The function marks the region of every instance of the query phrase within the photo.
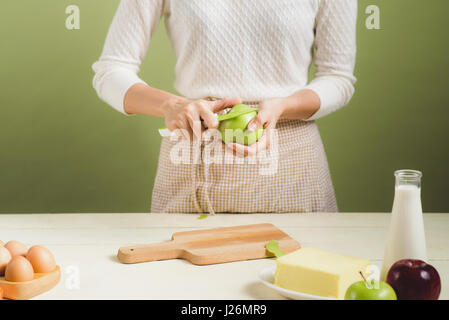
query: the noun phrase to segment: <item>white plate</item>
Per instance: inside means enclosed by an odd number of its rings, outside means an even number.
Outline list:
[[[259,272],[259,278],[262,283],[268,287],[276,291],[283,296],[291,299],[300,300],[337,300],[336,298],[319,296],[303,293],[282,288],[274,284],[274,278],[276,267],[271,267],[263,269]]]

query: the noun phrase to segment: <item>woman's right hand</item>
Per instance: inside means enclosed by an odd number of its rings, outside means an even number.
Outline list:
[[[215,101],[201,100],[190,100],[183,98],[168,103],[164,113],[166,126],[170,131],[179,130],[183,138],[191,140],[196,139],[201,139],[202,133],[206,127],[209,129],[217,129],[219,124],[215,113],[235,105],[241,103],[241,99],[224,99]],[[204,125],[201,122],[203,119]]]

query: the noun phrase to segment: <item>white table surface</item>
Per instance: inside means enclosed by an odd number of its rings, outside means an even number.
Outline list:
[[[279,294],[264,286],[258,280],[258,273],[261,269],[275,265],[274,259],[266,259],[229,263],[207,266],[196,266],[182,260],[161,261],[129,265],[120,264],[116,258],[117,248],[127,245],[154,243],[169,240],[174,232],[198,229],[258,223],[272,223],[300,242],[302,246],[315,247],[343,254],[367,258],[377,265],[381,265],[389,215],[381,213],[340,213],[336,214],[222,214],[198,220],[198,215],[190,214],[0,214],[0,239],[5,242],[12,239],[19,240],[29,245],[40,244],[50,248],[62,270],[62,279],[55,288],[34,299],[284,299]],[[439,271],[443,286],[440,298],[449,300],[449,214],[424,214],[429,261]]]

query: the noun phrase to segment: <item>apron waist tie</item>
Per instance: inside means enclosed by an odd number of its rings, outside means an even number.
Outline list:
[[[197,170],[197,166],[196,164],[192,164],[191,167],[191,175],[192,183],[191,181],[192,189],[192,197],[194,204],[195,207],[198,212],[199,213],[203,213],[203,211],[199,203],[197,195],[197,182],[196,176],[197,176],[196,172]]]
[[[198,197],[197,191],[198,185],[197,183],[199,179],[198,178],[197,170],[202,167],[200,165],[196,160],[202,161],[203,156],[202,155],[203,147],[201,143],[198,147],[200,152],[199,153],[199,159],[195,159],[195,151],[193,157],[193,164],[191,165],[192,191],[192,196],[195,207],[199,214],[204,212],[199,202]],[[204,164],[204,195],[208,213],[211,215],[215,215],[215,211],[210,200],[209,193],[209,169],[210,165],[206,162]],[[195,141],[194,143],[194,149],[195,147]]]
[[[192,176],[192,195],[194,204],[196,208],[199,213],[203,213],[204,212],[199,202],[197,192],[197,169],[200,168],[200,162],[196,162],[195,160],[203,161],[203,146],[200,140],[199,151],[200,149],[199,155],[199,159],[195,159],[195,154],[194,152],[193,160],[191,176]],[[210,165],[206,161],[204,164],[204,195],[208,213],[211,215],[215,215],[215,211],[210,200],[209,193],[209,171]],[[246,104],[251,106],[258,105],[261,101],[242,101],[243,104]],[[220,100],[220,98],[214,97],[206,97],[205,100],[211,101],[215,101]],[[208,143],[214,143],[209,141]],[[194,146],[195,148],[195,141]]]
[[[204,188],[205,194],[205,198],[207,206],[208,211],[210,215],[215,215],[215,210],[214,210],[211,202],[209,196],[209,169],[210,165],[206,163],[204,165],[205,187]]]

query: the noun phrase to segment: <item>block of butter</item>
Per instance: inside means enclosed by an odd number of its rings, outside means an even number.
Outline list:
[[[352,283],[363,280],[359,272],[365,273],[366,267],[370,265],[370,261],[365,259],[350,257],[324,251],[319,249],[311,248],[302,248],[276,259],[277,267],[275,274],[275,285],[283,288],[313,295],[343,299],[347,289]]]

